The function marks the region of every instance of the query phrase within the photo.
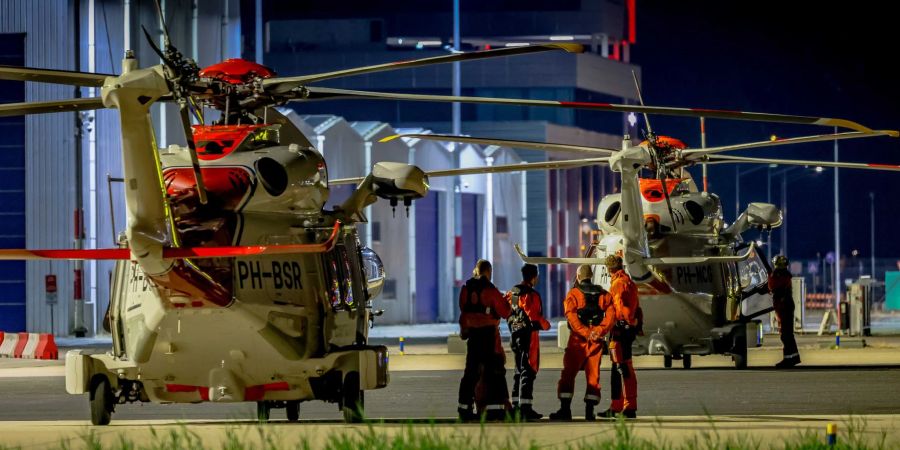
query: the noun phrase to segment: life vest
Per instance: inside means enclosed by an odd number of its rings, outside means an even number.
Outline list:
[[[589,282],[577,283],[576,287],[583,295],[585,299],[585,306],[576,311],[579,321],[586,326],[599,326],[604,319],[605,311],[599,304],[601,295],[607,292],[600,286],[595,285]]]
[[[489,306],[485,305],[482,301],[481,292],[493,285],[488,281],[480,278],[471,278],[466,282],[464,286],[468,295],[467,301],[463,304],[462,313],[491,314],[492,310]]]
[[[513,287],[510,291],[511,296],[510,301],[512,312],[507,320],[509,328],[511,333],[515,333],[519,331],[532,329],[533,325],[524,308],[520,307],[519,300],[522,296],[535,291],[529,286],[521,284]]]

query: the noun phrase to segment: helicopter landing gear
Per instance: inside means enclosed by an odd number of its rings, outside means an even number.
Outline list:
[[[300,401],[294,401],[287,401],[285,405],[287,420],[290,422],[299,422],[299,415]]]
[[[688,354],[684,354],[683,356],[682,354],[682,360],[683,368],[686,369],[690,369],[692,366],[692,355]]]
[[[260,423],[264,423],[269,421],[272,406],[271,402],[267,401],[257,401],[257,418]]]
[[[114,410],[114,396],[108,379],[104,376],[97,376],[94,382],[90,394],[91,421],[93,425],[108,425],[111,420],[111,415]]]
[[[742,370],[747,368],[747,347],[746,340],[743,336],[739,338],[741,339],[736,339],[731,353],[734,364],[736,369]]]
[[[673,356],[671,355],[664,355],[664,367],[667,368],[671,368],[673,364]]]
[[[358,372],[349,372],[344,379],[342,390],[342,397],[341,408],[345,423],[359,423],[363,421],[364,405],[364,393],[360,388],[360,376]]]

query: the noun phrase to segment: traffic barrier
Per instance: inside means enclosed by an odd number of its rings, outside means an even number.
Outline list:
[[[39,359],[58,359],[58,349],[53,335],[48,333],[42,333],[39,337],[39,341],[34,353],[34,358]]]
[[[58,359],[58,349],[53,335],[48,333],[16,333],[0,332],[0,357],[32,359]]]
[[[15,354],[15,350],[18,343],[18,333],[4,333],[4,339],[0,345],[0,357],[13,358]]]
[[[23,349],[21,356],[24,359],[34,359],[36,350],[40,340],[40,335],[36,333],[27,333],[27,341]]]
[[[22,358],[22,355],[28,342],[29,333],[23,332],[18,333],[18,340],[17,344],[15,348],[14,355],[15,358]]]

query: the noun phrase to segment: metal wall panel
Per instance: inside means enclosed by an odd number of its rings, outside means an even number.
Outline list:
[[[26,155],[26,246],[30,248],[68,248],[72,245],[73,227],[72,215],[75,195],[74,178],[74,116],[70,113],[27,116],[25,141]],[[25,33],[25,63],[29,66],[57,69],[74,69],[73,44],[75,42],[72,1],[62,0],[32,1],[26,0],[1,0],[0,5],[0,33]],[[28,262],[26,268],[26,326],[29,331],[49,331],[50,311],[44,299],[44,276],[52,271],[57,274],[59,303],[56,309],[56,317],[68,318],[72,295],[72,263]],[[74,96],[73,87],[31,83],[27,83],[25,101],[33,101],[67,98]],[[67,320],[56,320],[55,333],[68,335],[69,325]]]

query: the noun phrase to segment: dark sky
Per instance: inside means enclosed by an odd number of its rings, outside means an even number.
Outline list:
[[[730,109],[847,118],[873,128],[900,129],[900,77],[887,67],[898,59],[897,15],[873,2],[745,1],[638,1],[638,41],[632,52],[632,61],[643,66],[644,100],[649,104]],[[869,257],[869,191],[876,193],[876,254],[879,258],[900,256],[900,239],[896,239],[894,211],[900,204],[900,173],[841,170],[841,202],[842,254],[854,249]],[[817,251],[826,252],[834,248],[833,170],[816,175],[811,169],[795,169],[788,174],[788,249],[792,258],[814,258]],[[810,126],[783,126],[717,120],[707,122],[708,146],[767,139],[772,133],[784,137],[831,132],[829,128]],[[843,161],[900,163],[900,140],[884,137],[840,143],[840,154]],[[711,166],[711,189],[721,196],[727,221],[735,220],[735,166]],[[766,150],[746,151],[742,155],[807,159],[833,159],[833,143],[820,143]],[[699,128],[697,120],[651,117],[654,132],[681,137],[693,147],[699,147]],[[766,200],[766,168],[741,177],[741,203]],[[781,178],[773,178],[773,203],[780,204]],[[777,231],[772,246],[780,249]],[[743,171],[754,166],[741,165]]]

